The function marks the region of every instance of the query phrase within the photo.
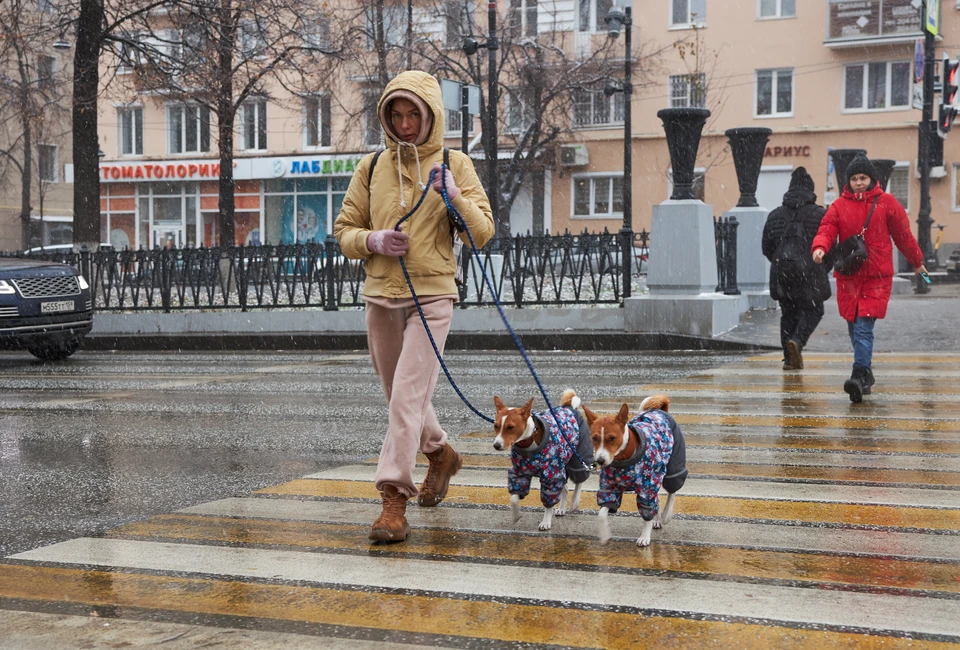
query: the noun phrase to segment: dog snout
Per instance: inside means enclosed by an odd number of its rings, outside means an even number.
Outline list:
[[[498,437],[494,442],[493,445],[494,449],[499,451],[503,449],[503,444],[502,440]]]

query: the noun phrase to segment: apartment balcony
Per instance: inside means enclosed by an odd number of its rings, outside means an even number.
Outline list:
[[[827,4],[826,46],[832,48],[855,47],[908,43],[922,36],[922,31],[920,3],[915,0],[826,0]]]

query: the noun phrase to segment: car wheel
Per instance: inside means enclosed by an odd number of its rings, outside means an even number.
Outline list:
[[[43,345],[36,347],[30,348],[29,351],[32,355],[45,362],[60,361],[66,359],[76,352],[80,345],[81,339],[73,339],[59,343]]]

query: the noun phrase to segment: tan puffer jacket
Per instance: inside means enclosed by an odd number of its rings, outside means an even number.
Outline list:
[[[433,164],[443,161],[444,114],[440,85],[432,75],[417,71],[407,71],[397,76],[386,87],[380,103],[396,89],[405,89],[422,98],[433,113],[432,127],[427,140],[416,148],[416,156],[411,146],[400,147],[385,127],[387,147],[379,157],[368,188],[368,179],[373,153],[361,160],[352,179],[334,227],[334,233],[346,258],[365,260],[366,278],[363,295],[405,299],[411,296],[397,258],[371,253],[365,244],[370,231],[394,228],[397,222],[414,207],[421,194],[418,182],[426,183]],[[446,207],[440,194],[430,189],[420,209],[400,227],[410,235],[410,246],[404,260],[416,293],[423,296],[457,294],[451,235]],[[451,171],[460,192],[452,202],[467,224],[478,247],[482,247],[494,234],[494,224],[489,202],[469,157],[459,151],[450,150],[449,154]],[[461,236],[466,246],[468,241],[464,232]]]

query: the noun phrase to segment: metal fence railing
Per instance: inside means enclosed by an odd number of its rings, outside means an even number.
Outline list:
[[[102,311],[156,311],[230,309],[241,310],[315,306],[328,310],[361,307],[365,275],[363,262],[344,258],[335,239],[329,237],[322,243],[220,248],[122,250],[102,249],[94,252],[34,253],[30,257],[72,264],[87,276],[94,294],[95,308]],[[465,248],[464,281],[460,288],[461,308],[493,305],[492,295],[480,275],[481,267],[488,272],[501,303],[518,307],[542,305],[619,304],[623,296],[621,274],[623,238],[616,232],[551,235],[519,235],[490,241],[477,258]],[[646,231],[634,235],[631,263],[633,282],[646,270],[649,236]]]

